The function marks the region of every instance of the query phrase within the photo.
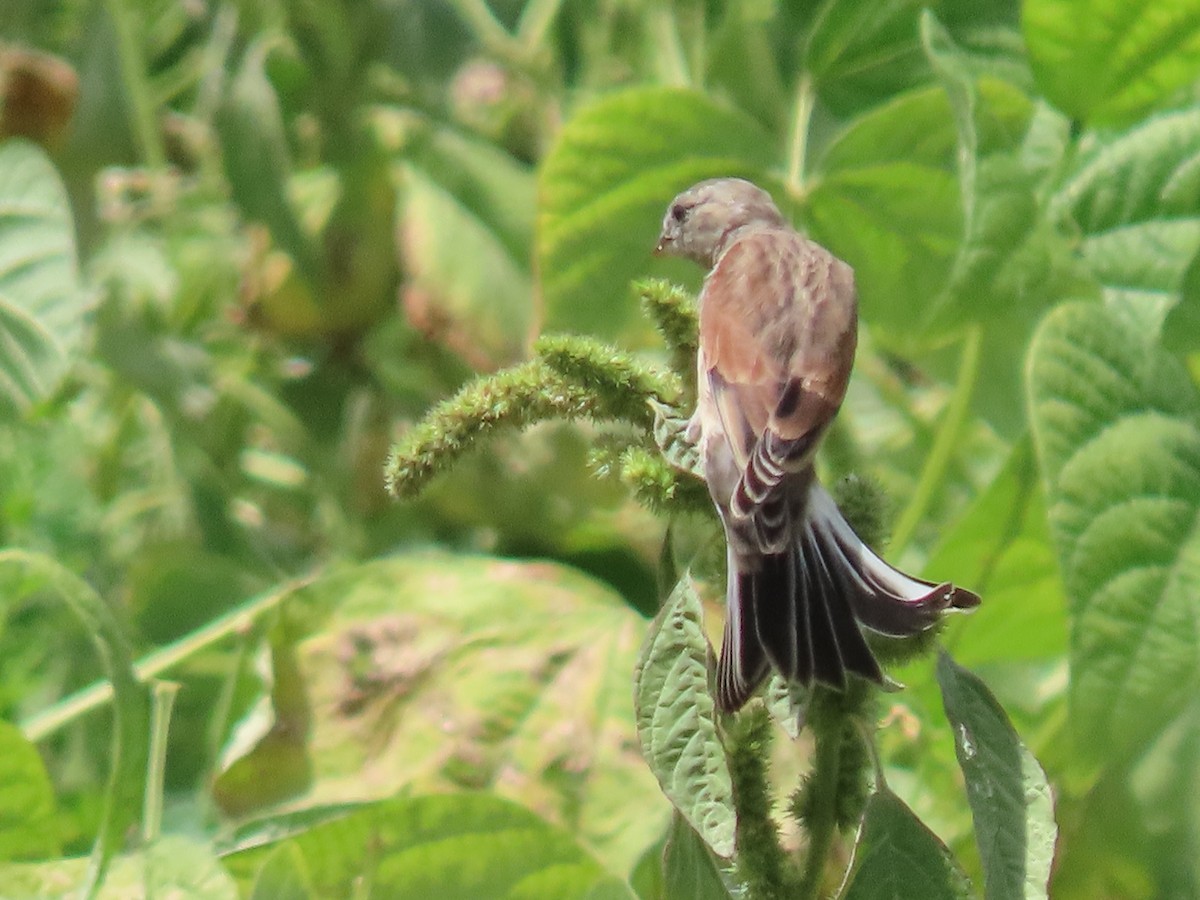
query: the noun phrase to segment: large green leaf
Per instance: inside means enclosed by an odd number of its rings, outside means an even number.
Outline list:
[[[758,181],[778,157],[778,142],[747,116],[722,106],[700,92],[663,88],[635,88],[609,96],[575,114],[565,125],[543,163],[539,181],[539,208],[535,249],[546,323],[548,329],[587,332],[610,337],[629,332],[648,333],[627,290],[630,280],[647,272],[663,214],[674,194],[707,177],[738,175]],[[689,270],[677,263],[668,270],[679,274]]]
[[[1050,787],[1038,762],[1020,740],[1004,712],[983,681],[957,665],[943,652],[937,663],[937,675],[947,716],[955,731],[957,756],[964,776],[984,872],[986,900],[1033,900],[1046,897],[1056,836]]]
[[[813,79],[826,102],[843,111],[866,105],[900,86],[912,85],[928,74],[918,35],[917,19],[923,4],[917,0],[828,0],[818,6],[805,46],[804,69]]]
[[[1175,302],[1189,264],[1200,250],[1200,112],[1200,106],[1147,119],[1125,133],[1110,139],[1094,138],[1051,200],[1050,217],[1064,230],[1079,234],[1081,257],[1097,280],[1111,290],[1135,294],[1143,304],[1156,298],[1160,310]]]
[[[1195,598],[1200,588],[1200,400],[1183,367],[1118,315],[1096,305],[1068,304],[1054,311],[1038,329],[1028,359],[1029,402],[1036,444],[1047,489],[1049,516],[1070,603],[1071,717],[1083,755],[1095,758],[1120,758],[1145,746],[1157,731],[1189,702],[1197,669]]]
[[[950,106],[940,89],[912,91],[852,122],[827,149],[818,162],[803,214],[812,237],[854,267],[863,318],[882,336],[904,346],[914,341],[913,324],[922,321],[929,301],[948,276],[962,229],[962,208],[954,166],[956,133]]]
[[[851,880],[842,895],[843,900],[907,900],[918,897],[927,900],[965,900],[970,896],[969,884],[946,847],[895,794],[882,787],[869,799],[855,852],[855,867]]]
[[[357,898],[362,884],[370,884],[373,897],[427,897],[442,900],[491,900],[495,898],[604,898],[608,900],[633,900],[633,891],[609,873],[565,831],[552,826],[517,804],[484,794],[412,797],[384,801],[315,827],[288,841],[300,851],[314,895],[326,898]],[[224,858],[229,867],[244,878],[264,864],[276,864],[269,845],[243,850]]]
[[[645,625],[612,590],[562,565],[432,553],[387,558],[334,570],[291,596],[287,610],[319,630],[295,644],[281,630],[275,637],[272,709],[259,708],[247,721],[217,783],[218,797],[229,808],[248,813],[292,792],[292,806],[316,806],[389,797],[401,790],[491,789],[581,833],[614,871],[626,871],[662,831],[668,810],[637,750],[630,685]]]
[[[40,148],[19,139],[0,143],[0,412],[6,408],[25,409],[49,395],[57,386],[80,343],[87,306],[78,278],[73,222],[64,186],[51,163]]]
[[[986,599],[970,616],[953,618],[943,638],[959,660],[972,664],[1053,659],[1065,654],[1067,642],[1063,589],[1054,550],[1045,518],[1045,503],[1029,438],[1022,438],[999,473],[944,536],[925,568],[928,575],[970,587]]]
[[[732,784],[723,747],[717,732],[715,706],[708,688],[708,644],[702,628],[700,601],[689,576],[679,582],[653,623],[638,664],[636,694],[637,725],[644,755],[666,795],[715,854],[727,858],[733,856],[735,820],[732,802]]]
[[[1105,124],[1128,122],[1160,106],[1180,89],[1194,82],[1200,65],[1200,2],[1196,0],[1168,0],[1159,3],[1142,0],[1027,0],[1022,9],[1023,26],[1031,64],[1043,94],[1061,109],[1076,119]]]

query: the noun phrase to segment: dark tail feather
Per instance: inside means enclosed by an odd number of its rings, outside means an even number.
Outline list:
[[[889,636],[908,636],[927,630],[948,610],[969,610],[981,602],[976,594],[948,583],[936,584],[911,577],[888,565],[856,537],[829,495],[814,482],[809,492],[804,521],[790,548],[782,552],[740,556],[730,550],[725,635],[718,664],[717,704],[730,713],[743,706],[773,668],[789,681],[806,685],[819,681],[842,690],[848,672],[881,684],[886,679],[863,634],[862,626]]]
[[[717,672],[717,703],[721,709],[732,712],[744,705],[765,679],[770,669],[758,632],[755,597],[756,574],[738,562],[732,549],[727,552],[727,614]]]
[[[914,635],[931,628],[945,611],[974,609],[981,600],[975,593],[948,583],[938,584],[909,576],[885,562],[857,537],[843,517],[832,498],[819,484],[814,483],[809,491],[805,528],[820,548],[827,564],[859,623],[872,630],[885,635],[899,637]]]

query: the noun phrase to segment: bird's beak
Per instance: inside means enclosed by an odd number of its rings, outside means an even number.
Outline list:
[[[663,234],[660,238],[652,254],[657,257],[663,256],[666,252],[667,248],[672,242],[672,239]]]

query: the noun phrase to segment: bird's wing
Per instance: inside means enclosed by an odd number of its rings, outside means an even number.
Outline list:
[[[709,415],[718,418],[742,476],[730,499],[735,512],[747,517],[768,501],[787,475],[808,467],[818,440],[842,403],[853,361],[856,338],[856,296],[852,270],[822,248],[788,229],[764,229],[738,238],[721,257],[705,282],[700,303],[700,346],[707,372]]]

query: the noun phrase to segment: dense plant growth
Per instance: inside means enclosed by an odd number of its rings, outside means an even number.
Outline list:
[[[1186,897],[1198,894],[1200,528],[1200,1],[1143,0],[636,2],[624,0],[207,0],[6,0],[0,25],[0,896],[509,897]],[[678,424],[691,407],[695,271],[650,257],[663,209],[676,190],[710,175],[744,175],[769,189],[795,223],[856,268],[863,326],[854,382],[819,464],[858,528],[900,566],[977,589],[985,605],[921,646],[881,647],[904,691],[795,694],[778,684],[739,717],[719,721],[708,698],[708,629],[720,616],[720,541]]]

